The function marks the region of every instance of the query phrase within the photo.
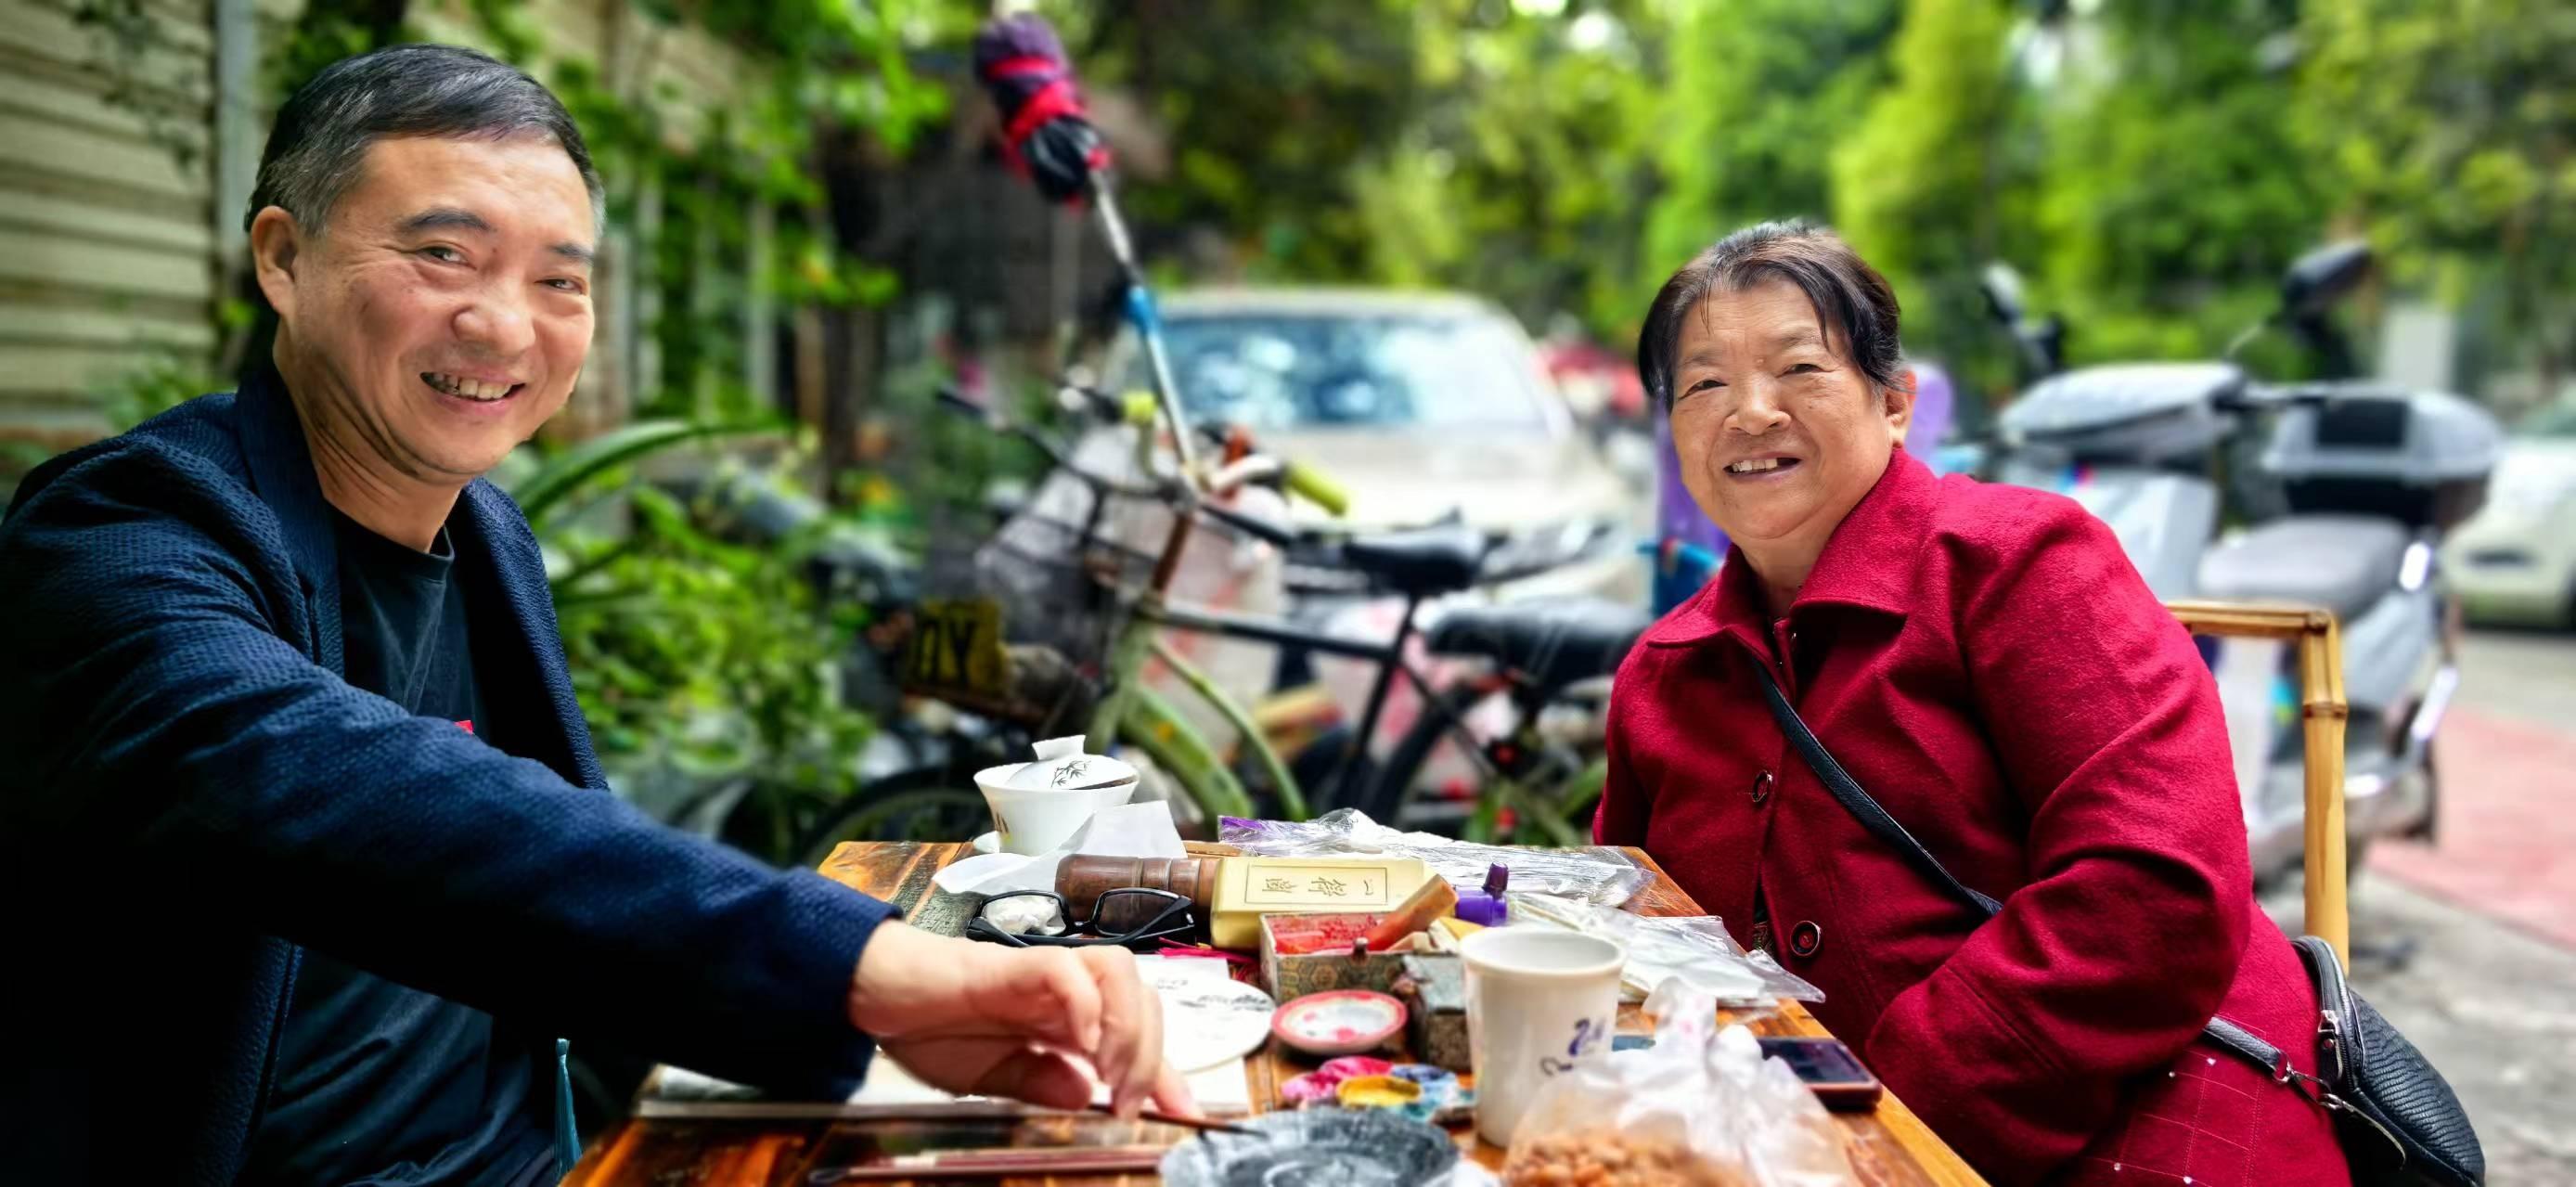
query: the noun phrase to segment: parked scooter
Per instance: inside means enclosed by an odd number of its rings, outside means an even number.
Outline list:
[[[2501,428],[2489,414],[2456,394],[2404,390],[2355,377],[2351,351],[2329,315],[2372,265],[2367,247],[2348,243],[2314,251],[2290,266],[2276,313],[2239,336],[2219,362],[2107,364],[2048,375],[2000,414],[1995,478],[2065,493],[2105,520],[2158,596],[2287,601],[2329,608],[2341,623],[2349,717],[2345,757],[2348,848],[2355,869],[2375,837],[2431,835],[2438,789],[2432,742],[2457,684],[2457,618],[2439,582],[2436,559],[2440,536],[2475,513],[2502,447]],[[2302,849],[2303,740],[2291,657],[2277,645],[2203,640],[2224,691],[2233,693],[2229,714],[2256,875],[2266,880],[2298,867]],[[2277,325],[2313,351],[2328,379],[2287,385],[2252,380],[2233,360],[2245,343]],[[1989,271],[1988,299],[2037,371],[2055,367],[2056,325],[2029,320],[2007,270]],[[2219,537],[2222,506],[2276,501],[2280,510],[2241,530]],[[2249,472],[2255,483],[2238,483],[2234,499],[2221,482]],[[2249,430],[2266,428],[2258,454]]]

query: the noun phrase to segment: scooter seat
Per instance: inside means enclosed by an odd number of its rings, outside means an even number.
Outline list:
[[[1459,522],[1422,528],[1359,536],[1343,544],[1340,555],[1345,566],[1381,579],[1400,592],[1424,597],[1467,589],[1473,584],[1487,546],[1483,535]]]
[[[2318,514],[2296,515],[2257,526],[2204,557],[2200,569],[2200,592],[2213,598],[2287,601],[2326,608],[2347,624],[2395,587],[2412,537],[2403,525],[2378,517]]]
[[[1427,645],[1435,655],[1489,658],[1550,689],[1613,672],[1654,618],[1643,608],[1601,599],[1567,598],[1455,609],[1442,616],[1427,634]]]

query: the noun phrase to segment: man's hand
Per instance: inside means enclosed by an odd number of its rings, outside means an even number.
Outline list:
[[[1121,1116],[1134,1117],[1148,1102],[1175,1113],[1197,1112],[1181,1078],[1162,1062],[1160,1000],[1137,976],[1131,954],[1115,947],[1019,948],[930,935],[897,922],[882,923],[863,949],[850,996],[850,1016],[857,1028],[875,1038],[881,1051],[930,1085],[952,1093],[1007,1096],[1054,1108],[1083,1109],[1091,1103],[1091,1081],[1080,1065],[1085,1062],[1112,1091],[1112,1105]]]

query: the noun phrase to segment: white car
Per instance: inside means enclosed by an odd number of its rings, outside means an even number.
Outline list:
[[[2576,522],[2576,401],[2561,401],[2534,414],[2516,429],[2491,480],[2488,500],[2480,513],[2452,534],[2444,547],[2448,583],[2469,619],[2576,628]]]
[[[1507,600],[1549,594],[1587,594],[1643,602],[1646,568],[1633,552],[1644,531],[1644,497],[1605,456],[1553,387],[1527,334],[1508,313],[1483,300],[1459,294],[1340,288],[1201,289],[1171,295],[1160,308],[1176,385],[1192,417],[1246,426],[1264,447],[1320,467],[1348,489],[1349,520],[1334,524],[1310,508],[1297,508],[1307,527],[1364,531],[1415,527],[1455,514],[1492,541],[1486,572],[1503,579],[1493,593]],[[1115,347],[1108,371],[1126,387],[1143,386],[1142,360],[1131,339]],[[1328,576],[1302,567],[1290,575],[1295,584]]]

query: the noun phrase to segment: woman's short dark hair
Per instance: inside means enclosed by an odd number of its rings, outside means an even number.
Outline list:
[[[1670,408],[1681,321],[1711,292],[1739,292],[1769,280],[1785,280],[1802,290],[1816,311],[1821,327],[1838,328],[1854,363],[1879,391],[1900,383],[1899,305],[1887,281],[1832,231],[1798,220],[1765,222],[1736,231],[1699,254],[1669,279],[1651,306],[1638,340],[1637,363],[1645,388],[1666,410]]]
[[[555,95],[519,69],[468,48],[404,43],[334,62],[289,96],[276,115],[244,219],[246,229],[263,208],[283,207],[307,233],[321,231],[337,202],[358,179],[368,148],[379,139],[400,137],[503,138],[526,134],[541,135],[561,146],[576,167],[592,200],[595,224],[601,213],[603,188],[578,127]]]

